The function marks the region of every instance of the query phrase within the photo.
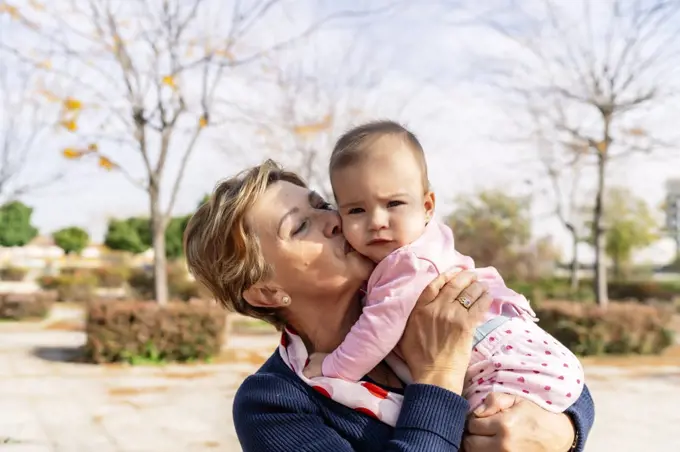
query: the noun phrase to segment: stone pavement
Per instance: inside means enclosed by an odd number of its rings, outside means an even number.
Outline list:
[[[83,333],[58,331],[0,332],[0,450],[10,452],[128,452],[219,451],[228,452],[240,450],[233,428],[231,406],[238,384],[275,348],[276,336],[234,337],[222,360],[215,364],[154,367],[97,366],[63,362],[84,340]],[[609,451],[680,450],[680,435],[672,432],[680,423],[680,367],[619,368],[587,366],[588,382],[596,401],[597,421],[586,449],[590,452]]]
[[[99,366],[60,362],[84,342],[84,334],[79,332],[38,331],[23,333],[0,333],[0,450],[10,452],[110,452],[240,451],[233,427],[231,411],[233,396],[243,378],[250,373],[271,349],[271,338],[265,339],[265,346],[256,338],[236,339],[232,346],[240,351],[226,350],[232,362],[226,363],[155,367]],[[261,355],[253,349],[265,349]]]

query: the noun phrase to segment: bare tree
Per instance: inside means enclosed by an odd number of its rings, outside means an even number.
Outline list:
[[[48,187],[63,177],[62,169],[53,167],[51,169],[40,163],[45,161],[45,152],[40,155],[38,150],[49,129],[46,112],[49,108],[41,103],[41,99],[35,92],[33,84],[39,76],[33,69],[13,60],[7,56],[3,56],[3,62],[0,66],[0,204]]]
[[[541,118],[545,112],[532,110],[529,103],[528,108],[536,128],[532,137],[539,154],[539,160],[542,171],[549,185],[550,198],[554,208],[552,213],[559,221],[569,234],[571,242],[570,281],[570,291],[573,297],[578,293],[580,276],[579,267],[579,244],[584,243],[588,235],[585,229],[583,199],[585,193],[582,186],[588,149],[576,143],[568,141],[564,142],[554,141],[552,130],[543,128]]]
[[[387,82],[395,55],[383,52],[378,55],[367,47],[360,33],[356,33],[349,39],[329,49],[328,41],[320,33],[299,46],[268,60],[266,64],[268,78],[262,79],[264,89],[271,89],[272,94],[268,101],[270,109],[254,108],[255,114],[250,115],[261,145],[271,157],[281,161],[302,176],[308,183],[328,199],[333,199],[328,176],[329,157],[335,140],[351,127],[365,121],[386,118],[404,122],[407,118],[407,109],[429,82],[427,76],[408,91],[390,89]]]
[[[592,219],[595,254],[595,289],[598,303],[605,307],[608,303],[606,262],[604,249],[606,227],[603,216],[607,183],[607,170],[612,162],[636,152],[649,152],[654,149],[667,146],[649,122],[645,122],[645,116],[651,117],[670,102],[677,102],[676,96],[679,85],[676,71],[680,64],[680,52],[676,43],[680,29],[680,1],[625,1],[581,2],[579,12],[572,14],[580,6],[571,2],[560,3],[544,0],[539,8],[531,12],[518,8],[521,26],[508,17],[484,19],[486,24],[516,44],[520,53],[509,62],[498,57],[498,86],[528,111],[527,119],[533,123],[538,119],[544,138],[556,145],[562,145],[571,160],[581,153],[586,163],[594,166],[596,175]]]
[[[206,130],[230,124],[239,119],[239,80],[234,76],[243,76],[240,69],[313,33],[331,19],[359,17],[374,11],[336,11],[319,18],[313,3],[309,3],[312,19],[303,24],[285,21],[289,15],[284,0],[262,0],[250,2],[210,0],[160,0],[138,1],[94,0],[72,1],[60,0],[36,7],[27,7],[13,14],[17,32],[29,37],[26,41],[40,43],[33,48],[17,45],[4,47],[5,51],[35,65],[49,60],[52,66],[53,85],[50,90],[65,103],[59,125],[73,134],[73,145],[64,150],[64,157],[75,159],[94,158],[102,168],[119,171],[148,194],[154,258],[155,295],[158,302],[164,305],[168,298],[166,255],[164,235],[189,162]],[[130,150],[134,159],[122,155],[122,150]]]

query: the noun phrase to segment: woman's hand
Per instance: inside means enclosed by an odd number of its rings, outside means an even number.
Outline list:
[[[508,452],[512,451],[535,452],[565,452],[570,449],[574,439],[574,427],[566,414],[548,412],[532,402],[517,396],[501,393],[493,393],[486,397],[484,404],[476,410],[469,421],[467,434],[464,438],[463,443],[465,452]]]
[[[329,355],[325,353],[312,353],[309,357],[309,361],[303,370],[304,376],[310,379],[317,377],[323,376],[322,367],[325,357]]]
[[[423,291],[410,317],[399,345],[399,352],[410,369],[413,380],[417,383],[433,384],[462,395],[464,378],[471,357],[473,336],[476,328],[481,323],[490,306],[492,298],[487,292],[486,285],[477,281],[475,276],[471,271],[442,273]],[[473,303],[468,310],[459,301],[463,296]]]

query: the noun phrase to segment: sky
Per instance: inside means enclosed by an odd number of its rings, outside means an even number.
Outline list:
[[[540,19],[539,2],[495,0],[482,6],[463,1],[464,7],[452,7],[453,2],[431,0],[417,3],[401,2],[389,12],[361,19],[360,23],[350,20],[332,22],[300,44],[272,59],[290,72],[296,70],[315,78],[293,95],[286,105],[277,87],[260,79],[263,64],[258,62],[230,72],[222,94],[238,100],[255,118],[281,121],[288,113],[298,118],[315,117],[331,104],[338,119],[331,132],[314,143],[329,152],[333,138],[354,122],[365,119],[392,118],[401,121],[415,132],[425,147],[431,182],[437,194],[439,215],[446,215],[453,207],[455,197],[486,188],[500,188],[516,195],[533,195],[534,235],[551,234],[568,257],[568,239],[562,227],[550,214],[553,205],[537,165],[534,145],[513,143],[509,137],[518,136],[513,117],[521,114],[509,108],[503,93],[487,86],[501,57],[506,64],[527,59],[525,50],[480,22],[498,18],[520,33],[531,32],[536,25],[512,6],[520,5],[522,10]],[[27,178],[65,168],[65,178],[46,189],[21,198],[34,208],[33,221],[43,234],[68,226],[86,227],[96,242],[102,240],[109,218],[147,214],[149,198],[117,171],[105,172],[90,161],[65,161],[60,154],[75,138],[58,128],[49,126],[33,148]],[[258,133],[262,127],[238,118],[203,134],[192,157],[173,212],[178,215],[190,212],[215,183],[268,156],[295,164],[286,148],[297,143],[277,132],[264,141]],[[611,185],[627,185],[637,195],[656,207],[664,200],[666,180],[680,177],[680,149],[671,147],[657,153],[633,155],[610,166],[607,179]],[[339,8],[337,2],[288,1],[283,8],[273,11],[247,38],[245,49],[256,49],[297,34],[308,24]],[[666,105],[647,114],[654,122],[644,124],[673,143],[679,106]],[[142,162],[136,154],[102,142],[102,149],[138,177]],[[667,262],[675,250],[666,239],[637,254],[638,262]],[[3,41],[38,47],[38,39],[19,33],[13,26],[0,33]],[[581,2],[558,2],[562,13],[580,24]],[[82,126],[114,123],[104,110],[88,113]],[[342,2],[342,9],[379,8],[379,2],[353,1]],[[217,31],[228,13],[215,4],[211,24]],[[178,169],[178,154],[173,151],[168,164],[171,175]],[[594,185],[594,176],[588,172],[583,178],[584,194]],[[362,114],[350,118],[347,110],[360,109]],[[92,83],[105,88],[103,79],[91,78]],[[592,257],[584,247],[584,260]],[[189,83],[189,93],[195,94],[195,87]],[[0,27],[7,24],[6,17],[0,19]],[[66,94],[73,87],[61,86]]]

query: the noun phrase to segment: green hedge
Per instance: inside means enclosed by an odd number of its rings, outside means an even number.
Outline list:
[[[204,302],[180,303],[171,303],[163,307],[154,302],[126,301],[97,301],[89,304],[86,326],[87,340],[85,351],[86,358],[95,363],[118,362],[166,362],[175,361],[182,362],[207,359],[219,353],[221,348],[225,329],[226,315],[222,308],[212,303]]]
[[[620,354],[658,354],[673,343],[673,334],[669,326],[672,316],[669,308],[662,308],[631,302],[611,302],[606,310],[589,304],[561,301],[544,301],[535,310],[540,320],[539,325],[575,353],[581,355]]]
[[[539,303],[544,300],[562,300],[591,301],[595,299],[593,288],[593,281],[585,279],[579,282],[579,289],[575,297],[571,293],[569,280],[555,278],[528,282],[524,281],[508,281],[508,286],[528,297],[532,302]],[[613,300],[634,300],[642,302],[653,300],[668,302],[680,297],[680,282],[638,281],[608,281],[609,298]]]
[[[48,292],[38,292],[36,293],[12,293],[0,294],[0,319],[13,320],[41,319],[47,316],[53,303],[56,299],[56,293]]]

